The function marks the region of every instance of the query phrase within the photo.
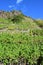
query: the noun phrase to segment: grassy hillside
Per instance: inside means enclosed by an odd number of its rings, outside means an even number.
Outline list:
[[[6,65],[4,64],[9,65],[21,65],[19,64],[24,65],[43,65],[43,20],[35,20],[22,14],[22,13],[17,11],[7,12],[3,12],[2,10],[0,17],[0,63]],[[5,16],[2,16],[3,15]]]

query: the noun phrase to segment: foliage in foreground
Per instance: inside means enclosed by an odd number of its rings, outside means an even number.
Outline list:
[[[6,64],[7,63],[11,63],[13,60],[15,63],[19,63],[18,62],[20,58],[24,58],[26,61],[27,59],[27,61],[30,65],[35,64],[37,65],[37,61],[41,56],[43,59],[43,37],[39,35],[34,36],[36,35],[33,36],[25,33],[17,33],[10,35],[12,34],[5,33],[1,33],[0,36],[0,61]],[[42,64],[41,63],[41,65],[42,65]]]

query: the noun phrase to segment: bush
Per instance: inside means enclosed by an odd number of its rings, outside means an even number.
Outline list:
[[[22,21],[23,17],[23,15],[21,13],[20,15],[16,15],[11,18],[11,20],[13,23],[17,22],[15,23]]]

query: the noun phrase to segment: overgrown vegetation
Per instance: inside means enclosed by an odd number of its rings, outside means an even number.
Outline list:
[[[36,22],[39,26],[39,27],[43,28],[43,20],[36,20]]]
[[[17,22],[15,23],[19,22],[18,23],[23,20],[23,15],[21,13],[20,15],[16,15],[11,18],[10,18],[13,23]]]
[[[24,15],[17,12],[16,11],[16,15],[14,12],[15,11],[11,12],[8,12],[7,15],[9,17],[5,18],[2,18],[4,17],[0,18],[0,62],[4,64],[5,65],[43,65],[43,19],[42,21],[40,20],[35,20],[29,17],[24,16]]]
[[[19,59],[22,58],[20,59],[25,58],[23,59],[28,60],[28,62],[30,65],[35,64],[37,65],[37,59],[39,59],[40,55],[43,59],[43,37],[39,35],[40,36],[32,36],[28,34],[28,35],[25,33],[19,33],[15,34],[17,33],[11,35],[7,33],[4,33],[0,34],[0,61],[4,62],[5,63],[12,62],[13,61],[18,63]]]

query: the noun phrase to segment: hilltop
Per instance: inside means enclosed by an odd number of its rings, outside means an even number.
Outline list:
[[[42,30],[43,28],[43,20],[36,20],[30,17],[28,17],[24,15],[23,15],[21,11],[17,11],[13,10],[15,11],[6,12],[4,11],[0,11],[0,32],[5,32],[5,31],[9,32],[13,32],[12,33],[17,31],[18,32],[29,32],[29,30],[37,30],[35,29],[39,30]]]

